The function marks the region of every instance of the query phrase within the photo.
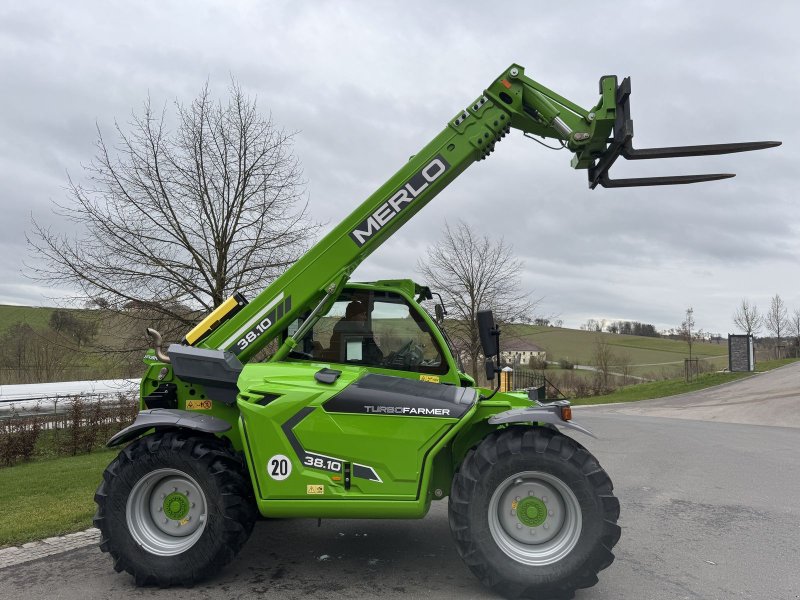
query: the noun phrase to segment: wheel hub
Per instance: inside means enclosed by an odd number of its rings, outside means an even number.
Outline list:
[[[519,502],[516,510],[519,521],[526,527],[538,527],[544,523],[548,515],[546,506],[542,500],[534,496],[528,496]]]
[[[166,517],[172,520],[180,521],[188,515],[190,508],[190,504],[187,496],[179,492],[173,492],[164,499],[163,506],[163,511]]]

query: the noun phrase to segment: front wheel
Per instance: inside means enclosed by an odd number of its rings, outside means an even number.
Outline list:
[[[116,571],[125,570],[134,576],[137,585],[155,584],[161,586],[176,584],[189,585],[212,574],[231,560],[249,537],[257,516],[251,487],[243,463],[226,442],[212,437],[199,437],[180,432],[168,432],[144,437],[125,447],[106,470],[95,498],[98,507],[94,522],[101,533],[101,550],[112,554]]]
[[[620,537],[618,500],[614,497],[612,483],[595,458],[577,442],[555,431],[539,427],[515,427],[493,433],[467,454],[453,480],[449,509],[450,525],[460,556],[484,585],[510,598],[528,597],[561,599],[572,598],[576,589],[589,587],[597,583],[597,573],[611,564],[614,558],[612,549]]]

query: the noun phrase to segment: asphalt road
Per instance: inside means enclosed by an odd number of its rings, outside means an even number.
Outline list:
[[[800,420],[786,419],[794,428],[722,422],[741,420],[753,404],[761,415],[778,412],[800,415],[800,364],[746,381],[717,390],[632,405],[576,408],[576,419],[593,429],[600,439],[579,439],[598,457],[613,479],[621,502],[622,538],[616,549],[617,561],[602,574],[598,586],[577,593],[577,600],[624,600],[729,599],[800,600]],[[437,503],[423,521],[333,521],[288,520],[261,522],[238,559],[213,580],[192,589],[137,589],[128,575],[114,573],[108,556],[91,547],[0,570],[0,599],[55,598],[86,600],[97,598],[168,598],[172,599],[245,598],[267,595],[271,598],[493,598],[461,563],[450,540],[445,503]],[[711,418],[705,411],[709,402],[716,407]]]

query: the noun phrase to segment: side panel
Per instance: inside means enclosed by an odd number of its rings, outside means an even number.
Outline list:
[[[311,500],[334,499],[373,500],[414,500],[418,498],[425,461],[431,450],[459,422],[457,418],[392,414],[355,414],[326,411],[322,405],[364,374],[365,370],[340,367],[343,373],[333,385],[315,382],[313,375],[322,365],[287,363],[246,365],[240,384],[243,390],[238,402],[241,418],[240,426],[248,441],[251,467],[255,475],[257,494],[263,500]]]

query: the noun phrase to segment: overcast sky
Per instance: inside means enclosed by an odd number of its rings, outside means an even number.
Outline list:
[[[115,118],[124,123],[148,95],[157,103],[192,99],[208,79],[217,97],[224,97],[232,75],[282,127],[299,131],[295,149],[305,171],[310,207],[316,219],[335,225],[444,127],[513,61],[524,66],[528,75],[586,108],[597,102],[597,81],[602,74],[631,75],[633,88],[631,103],[638,147],[775,139],[785,142],[779,149],[729,156],[619,164],[615,176],[735,171],[736,179],[691,186],[588,191],[585,172],[570,169],[568,152],[551,152],[512,131],[490,158],[471,167],[359,268],[354,279],[416,276],[416,260],[439,235],[444,222],[461,219],[492,236],[505,236],[525,263],[522,283],[541,301],[540,312],[576,327],[589,318],[640,320],[664,328],[677,326],[691,304],[698,328],[723,333],[735,331],[730,317],[743,296],[765,309],[776,292],[792,309],[800,307],[800,211],[798,205],[800,114],[800,6],[795,2],[712,2],[644,1],[603,4],[570,2],[223,2],[3,2],[0,20],[0,303],[46,305],[63,291],[47,289],[25,277],[23,261],[32,262],[25,240],[32,216],[59,229],[67,226],[51,214],[51,202],[64,200],[67,172],[79,180],[94,151],[95,124],[110,135]]]

